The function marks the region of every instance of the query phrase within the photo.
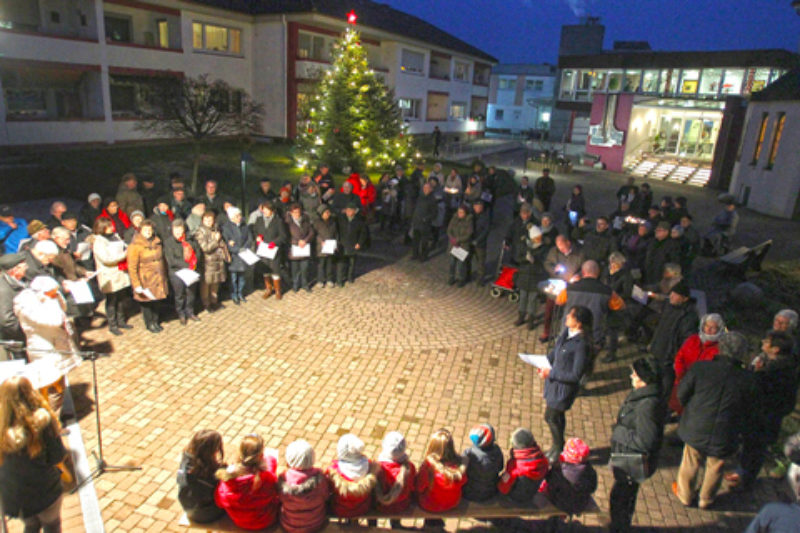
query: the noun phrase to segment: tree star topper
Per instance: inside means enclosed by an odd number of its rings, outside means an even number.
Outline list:
[[[354,10],[351,10],[347,15],[347,21],[349,24],[356,25],[357,21],[357,16]]]

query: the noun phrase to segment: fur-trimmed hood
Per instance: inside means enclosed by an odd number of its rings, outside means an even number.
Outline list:
[[[289,469],[280,475],[277,488],[279,493],[291,496],[300,496],[310,492],[317,488],[321,483],[325,483],[324,474],[319,468],[312,468],[307,470]]]
[[[354,481],[349,479],[339,470],[338,461],[334,461],[327,471],[326,474],[330,480],[337,495],[346,498],[357,498],[365,496],[375,489],[377,481],[377,473],[379,466],[373,461],[369,461],[369,469],[367,474],[358,480]]]
[[[445,478],[445,480],[451,483],[460,483],[466,474],[467,466],[467,459],[463,457],[460,465],[456,467],[448,464],[444,464],[433,456],[429,455],[426,459],[435,472]]]
[[[29,435],[27,430],[23,427],[19,425],[14,425],[9,428],[4,436],[9,449],[13,452],[18,452],[24,449],[28,444]],[[33,420],[34,426],[37,432],[43,431],[53,421],[50,414],[45,408],[38,408],[33,414]]]

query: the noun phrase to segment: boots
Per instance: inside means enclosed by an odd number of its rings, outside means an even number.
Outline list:
[[[273,281],[271,275],[264,275],[265,290],[263,295],[263,299],[267,299],[272,295],[273,291]],[[277,298],[280,299],[280,296]]]
[[[532,331],[535,329],[536,325],[536,317],[535,313],[531,313],[528,318],[527,325],[527,329],[528,331]]]
[[[526,313],[524,312],[519,312],[518,315],[518,319],[515,321],[514,326],[518,327],[523,325],[525,322],[526,317]]]
[[[274,284],[274,288],[276,297],[277,300],[281,300],[282,296],[281,283],[281,278],[271,279],[272,284]]]

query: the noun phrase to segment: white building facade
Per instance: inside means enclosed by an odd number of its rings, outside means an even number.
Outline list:
[[[331,65],[330,45],[347,27],[342,4],[332,0],[320,2],[315,12],[303,11],[303,1],[287,12],[262,1],[256,8],[222,9],[229,3],[214,0],[145,2],[137,0],[3,0],[0,11],[0,146],[15,146],[132,141],[145,138],[134,126],[144,113],[153,111],[152,96],[159,85],[205,74],[248,92],[265,107],[264,135],[274,137],[293,137],[296,131],[298,103],[307,95],[317,74]],[[440,30],[436,39],[425,39],[423,31],[436,27],[383,5],[365,2],[364,24],[358,25],[372,67],[381,74],[395,93],[412,134],[431,132],[436,124],[444,132],[482,132],[488,103],[489,77],[494,58]],[[400,32],[398,22],[408,23],[415,31]],[[236,93],[228,95],[228,105],[236,106]]]
[[[486,123],[487,130],[512,133],[525,132],[536,132],[540,133],[548,131],[555,102],[555,93],[557,74],[557,67],[552,65],[497,65],[493,68],[489,94],[489,105]]]

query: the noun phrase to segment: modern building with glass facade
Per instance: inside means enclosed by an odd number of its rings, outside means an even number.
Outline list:
[[[728,145],[740,136],[743,119],[742,106],[751,95],[765,88],[798,64],[798,55],[784,50],[761,50],[694,52],[662,52],[648,50],[646,44],[638,49],[617,50],[588,55],[560,56],[559,63],[561,74],[557,100],[557,108],[571,111],[574,118],[589,116],[589,131],[586,141],[586,153],[599,159],[611,171],[628,170],[640,176],[698,185],[710,184],[726,188],[731,169],[721,159],[725,150],[718,149],[721,143]]]

